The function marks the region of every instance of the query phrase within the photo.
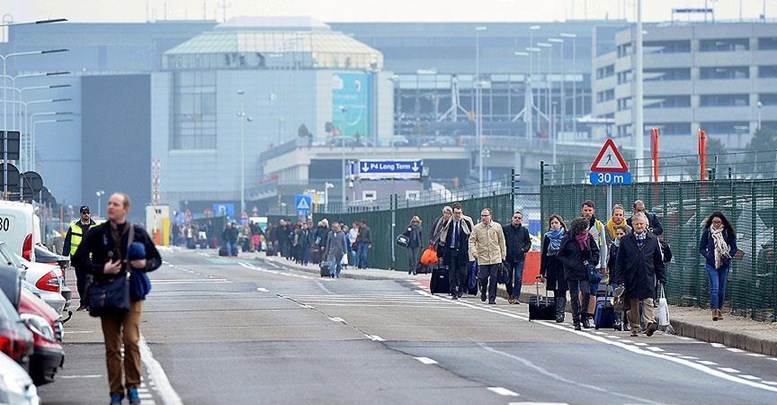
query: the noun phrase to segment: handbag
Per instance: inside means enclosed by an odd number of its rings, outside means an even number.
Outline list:
[[[507,284],[509,280],[509,272],[507,266],[503,263],[502,263],[498,265],[497,272],[497,283],[502,284]]]
[[[438,259],[437,254],[435,250],[434,245],[430,245],[422,254],[420,259],[420,263],[427,266],[434,265],[438,264]]]
[[[407,235],[401,234],[396,237],[395,243],[400,246],[407,248],[409,244],[409,239]]]
[[[664,290],[663,285],[660,285],[659,290],[658,309],[657,320],[659,326],[669,326],[670,324],[669,316],[668,311],[668,304],[666,299]]]
[[[668,263],[672,261],[673,253],[672,255],[671,247],[668,242],[663,241],[665,240],[660,240],[659,245],[662,255],[662,260],[664,263]]]
[[[99,317],[106,314],[115,313],[124,313],[129,311],[130,303],[129,285],[127,272],[105,282],[101,283],[91,282],[88,288],[88,304],[90,317]]]
[[[591,264],[586,261],[585,263],[586,269],[588,276],[588,280],[591,285],[598,285],[602,280],[602,278],[599,272],[598,268]]]
[[[130,274],[129,283],[130,285],[129,290],[130,296],[133,301],[138,301],[145,300],[146,296],[151,290],[152,286],[149,278],[144,271],[133,269]]]

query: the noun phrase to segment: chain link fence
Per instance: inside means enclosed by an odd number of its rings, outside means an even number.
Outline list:
[[[667,298],[670,304],[706,308],[709,304],[709,282],[703,259],[698,249],[703,223],[713,211],[722,211],[736,229],[738,248],[745,252],[744,259],[733,259],[726,294],[726,302],[735,314],[745,315],[759,321],[775,321],[777,309],[777,265],[774,254],[777,232],[775,212],[777,208],[777,179],[763,180],[743,180],[726,176],[726,178],[708,181],[691,181],[629,184],[613,186],[611,202],[623,205],[627,211],[627,217],[635,199],[643,200],[647,208],[657,214],[662,222],[665,240],[671,244],[674,258],[667,266],[668,275]],[[587,184],[566,184],[560,181],[545,182],[541,189],[541,210],[543,219],[554,213],[562,215],[567,222],[580,214],[581,202],[591,199],[596,205],[596,214],[604,223],[609,217],[611,207],[606,207],[607,187]]]

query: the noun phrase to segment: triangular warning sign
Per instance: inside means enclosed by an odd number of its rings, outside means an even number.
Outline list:
[[[608,138],[601,149],[596,158],[591,166],[590,170],[594,172],[628,172],[628,167],[612,139]]]
[[[307,199],[305,198],[301,198],[298,203],[296,209],[299,210],[310,210],[310,206]]]

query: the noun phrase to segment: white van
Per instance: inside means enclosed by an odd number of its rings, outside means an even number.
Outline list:
[[[34,206],[28,203],[11,201],[0,201],[0,241],[5,242],[10,250],[18,253],[27,260],[33,262],[35,261],[35,254],[33,246],[41,243],[41,226],[40,219],[34,211]]]

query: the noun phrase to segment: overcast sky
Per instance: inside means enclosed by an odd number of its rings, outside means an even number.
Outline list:
[[[458,22],[479,21],[497,22],[558,21],[587,18],[593,19],[616,18],[634,19],[635,0],[0,0],[0,14],[9,14],[18,22],[50,18],[67,18],[74,22],[138,22],[167,19],[216,19],[221,21],[224,10],[227,18],[241,15],[260,16],[310,16],[326,22],[417,21],[454,21]],[[707,0],[710,7],[714,7],[717,19],[733,20],[740,18],[740,4],[744,19],[758,19],[765,2],[767,17],[777,18],[777,0]],[[644,21],[670,21],[672,8],[704,8],[705,0],[643,0]],[[687,14],[679,19],[688,20]],[[699,15],[693,18],[698,20],[703,18]]]

